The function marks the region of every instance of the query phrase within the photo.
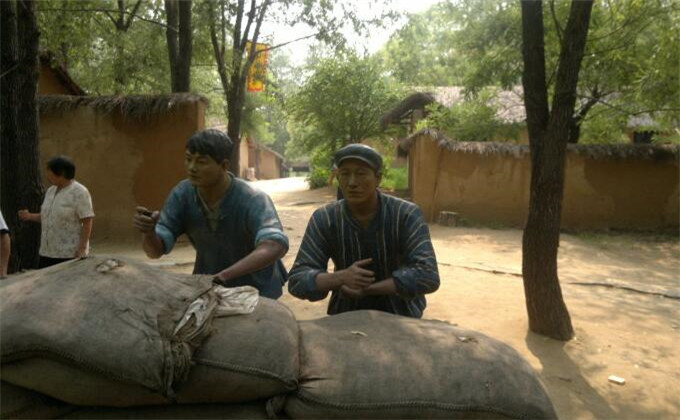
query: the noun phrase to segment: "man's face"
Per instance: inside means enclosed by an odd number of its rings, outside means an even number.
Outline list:
[[[185,154],[184,162],[190,182],[197,187],[214,185],[222,179],[224,175],[228,161],[224,160],[222,163],[218,163],[210,156],[196,153],[192,153],[186,149]]]
[[[372,199],[380,182],[380,178],[370,166],[361,160],[355,159],[347,159],[342,162],[338,168],[337,177],[342,191],[345,198],[349,204],[357,204],[364,203]]]

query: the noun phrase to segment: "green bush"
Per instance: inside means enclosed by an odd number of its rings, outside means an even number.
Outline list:
[[[332,157],[331,151],[324,147],[318,147],[313,150],[310,160],[310,172],[306,180],[310,186],[311,189],[314,189],[326,186],[331,175]]]
[[[402,190],[408,188],[408,172],[406,167],[394,168],[390,167],[386,167],[383,173],[383,177],[381,183],[381,188],[388,190]]]

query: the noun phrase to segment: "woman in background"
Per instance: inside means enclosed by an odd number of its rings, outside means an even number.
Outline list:
[[[41,223],[41,240],[39,253],[40,257],[39,268],[47,267],[68,260],[85,257],[89,252],[89,241],[92,229],[94,215],[91,197],[88,189],[74,179],[76,167],[72,160],[65,156],[55,156],[47,162],[47,177],[52,186],[48,188],[39,213],[31,213],[25,209],[19,211],[19,220]]]

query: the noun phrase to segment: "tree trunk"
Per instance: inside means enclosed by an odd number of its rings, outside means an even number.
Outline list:
[[[232,77],[231,93],[227,97],[227,106],[228,120],[227,133],[233,143],[233,148],[230,163],[230,169],[232,173],[238,177],[241,177],[240,146],[240,128],[245,96],[245,86],[239,86],[239,78]],[[245,166],[249,163],[245,161]]]
[[[123,94],[127,85],[128,75],[125,54],[125,45],[124,47],[126,32],[123,30],[117,29],[117,34],[114,41],[116,54],[114,64],[114,94],[118,95]]]
[[[574,110],[576,86],[587,35],[592,1],[573,1],[562,45],[551,112],[548,108],[547,89],[545,82],[544,35],[541,1],[522,0],[522,13],[524,66],[523,79],[532,164],[529,211],[523,238],[523,277],[530,330],[560,340],[570,340],[574,334],[569,313],[562,297],[557,270],[557,261],[561,216],[566,148]]]
[[[19,223],[17,212],[18,195],[20,190],[16,184],[18,180],[15,175],[17,172],[15,155],[17,148],[17,111],[16,107],[17,101],[18,73],[17,68],[17,26],[15,1],[0,1],[0,33],[1,57],[0,67],[2,94],[0,98],[0,152],[1,164],[0,181],[1,195],[0,202],[3,215],[14,238],[9,267],[10,274],[19,267],[19,257],[16,240]]]
[[[190,92],[190,71],[192,52],[191,1],[187,0],[182,1],[176,0],[165,0],[165,6],[167,22],[166,36],[169,56],[172,92]]]
[[[179,4],[179,53],[177,66],[178,80],[177,90],[172,90],[176,92],[190,92],[190,73],[192,57],[192,16],[191,12],[192,4],[191,0],[181,0]]]
[[[40,238],[40,225],[33,223],[22,223],[18,221],[17,214],[18,209],[27,208],[33,212],[38,212],[42,201],[43,191],[40,174],[37,99],[39,32],[37,26],[35,2],[23,0],[16,3],[16,26],[13,25],[11,9],[13,2],[2,2],[3,22],[3,62],[7,58],[9,64],[14,47],[18,51],[16,71],[6,75],[7,81],[3,76],[2,123],[2,208],[12,234],[12,256],[10,264],[10,272],[20,269],[37,267]],[[14,112],[5,108],[13,108]]]
[[[179,24],[178,19],[178,0],[165,0],[166,22],[167,26],[166,31],[166,38],[170,68],[171,82],[171,86],[172,92],[176,92],[176,88],[178,81],[177,68],[177,64],[179,52],[178,39]]]

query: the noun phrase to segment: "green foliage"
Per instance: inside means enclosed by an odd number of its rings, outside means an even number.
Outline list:
[[[314,140],[322,138],[332,150],[336,150],[339,146],[380,135],[379,117],[397,101],[400,93],[392,82],[382,74],[382,70],[376,61],[365,57],[360,57],[351,52],[343,56],[320,61],[314,72],[292,99],[290,104],[293,117],[300,123],[314,127],[315,135],[311,136]],[[315,142],[307,145],[308,151],[319,145]]]
[[[625,133],[627,120],[627,116],[622,114],[613,114],[606,112],[598,112],[597,110],[583,123],[579,143],[588,144],[602,144],[625,143],[631,142]]]
[[[101,95],[117,93],[161,93],[170,91],[170,79],[168,59],[164,28],[160,25],[147,22],[135,17],[125,16],[132,19],[130,26],[126,31],[118,31],[105,12],[115,15],[115,3],[102,0],[76,1],[61,1],[49,0],[38,2],[38,20],[41,33],[41,47],[48,49],[54,53],[58,61],[65,64],[74,80],[90,94]],[[154,22],[163,22],[164,18],[163,3],[159,1],[151,2],[143,1],[135,14]],[[126,11],[131,14],[133,2],[126,1]]]
[[[379,54],[385,66],[395,78],[402,83],[414,86],[443,86],[458,85],[462,83],[461,70],[464,65],[453,38],[457,29],[457,25],[452,25],[454,9],[450,3],[442,2],[434,6],[427,11],[421,14],[410,15],[406,24],[391,37]]]
[[[619,0],[595,2],[577,90],[576,113],[584,111],[581,133],[584,142],[619,142],[630,116],[650,115],[657,125],[654,130],[665,134],[678,127],[680,104],[680,50],[677,46],[677,35],[680,31],[680,3],[670,0]],[[521,49],[522,41],[520,3],[482,0],[459,0],[434,7],[424,14],[411,16],[408,24],[393,37],[381,53],[394,69],[394,74],[404,82],[416,85],[438,78],[449,84],[462,84],[468,93],[476,94],[490,86],[508,89],[521,84],[522,62]],[[544,8],[546,68],[549,91],[553,90],[561,40],[571,4],[569,0],[547,1]],[[456,78],[443,78],[436,76],[439,63],[447,63],[446,67]],[[446,39],[447,48],[430,48],[434,39]],[[456,51],[456,62],[449,61],[451,51]],[[617,134],[607,133],[607,129],[616,130]],[[438,22],[428,28],[427,22]],[[432,65],[422,66],[421,61]]]
[[[406,167],[401,167],[395,168],[386,163],[383,172],[383,176],[380,184],[381,188],[392,191],[397,190],[402,190],[408,188],[408,172]]]
[[[430,128],[436,129],[452,139],[460,141],[490,141],[496,138],[512,138],[517,139],[520,127],[517,125],[504,123],[497,118],[497,108],[490,103],[494,95],[493,90],[486,90],[480,94],[447,108],[435,103],[428,106],[428,116],[417,124],[417,129]]]
[[[383,74],[382,67],[374,60],[350,52],[333,58],[323,58],[318,61],[313,73],[288,103],[293,121],[290,125],[293,137],[291,154],[308,155],[313,157],[310,163],[312,174],[322,173],[331,166],[330,156],[343,145],[381,136],[379,117],[399,100],[401,92],[397,84]],[[311,176],[315,184],[319,177]]]
[[[333,154],[327,149],[317,148],[312,152],[310,162],[310,173],[307,178],[307,182],[309,183],[311,189],[314,189],[327,186],[331,175],[332,159]]]

